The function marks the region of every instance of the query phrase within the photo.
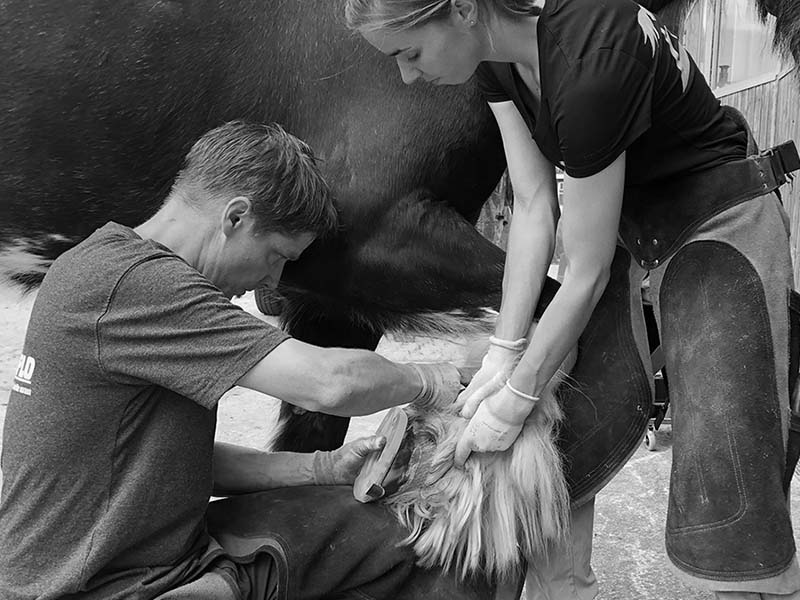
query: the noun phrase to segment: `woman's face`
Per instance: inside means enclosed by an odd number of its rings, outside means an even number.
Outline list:
[[[435,84],[455,85],[466,82],[474,72],[480,61],[480,41],[477,31],[478,27],[455,12],[445,19],[435,21],[410,29],[398,32],[379,30],[364,33],[363,37],[372,45],[386,55],[395,57],[404,83],[410,84],[420,79]]]

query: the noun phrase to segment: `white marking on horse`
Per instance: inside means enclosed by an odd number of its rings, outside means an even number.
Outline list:
[[[58,234],[48,234],[34,238],[18,239],[7,244],[0,249],[0,280],[11,281],[14,276],[27,273],[45,273],[53,261],[40,255],[40,249],[53,242],[69,242],[71,238]]]

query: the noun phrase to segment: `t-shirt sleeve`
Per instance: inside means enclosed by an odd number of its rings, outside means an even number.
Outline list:
[[[159,257],[146,260],[126,271],[112,292],[105,312],[98,320],[96,328],[98,360],[106,375],[119,383],[132,385],[155,384],[180,394],[210,408],[248,371],[274,348],[289,337],[286,333],[248,313],[229,301],[219,290],[197,271],[176,257]]]
[[[489,63],[484,62],[479,64],[475,74],[475,77],[479,90],[487,102],[500,102],[512,100],[508,93],[502,86],[493,68]]]
[[[551,111],[553,124],[568,175],[579,178],[594,175],[608,166],[651,126],[653,76],[650,70],[637,59],[623,52],[609,49],[602,49],[582,58],[565,75],[551,101]]]

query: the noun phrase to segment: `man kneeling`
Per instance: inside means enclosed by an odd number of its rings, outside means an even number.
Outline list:
[[[368,453],[379,449],[384,440],[367,437],[333,452],[310,455],[259,452],[214,442],[217,401],[234,384],[251,388],[309,410],[344,416],[363,415],[433,394],[456,398],[459,378],[448,365],[397,365],[369,351],[320,348],[297,341],[232,304],[229,299],[261,285],[276,285],[286,261],[297,259],[313,240],[336,227],[336,213],[310,148],[278,127],[233,122],[207,133],[193,146],[167,200],[153,218],[134,229],[111,222],[56,260],[45,278],[34,305],[6,419],[2,463],[4,477],[0,517],[0,597],[9,600],[36,598],[316,598],[333,596],[366,598],[481,597],[483,592],[462,587],[440,572],[417,569],[412,551],[394,545],[406,535],[380,507],[356,504],[348,486]],[[211,494],[232,496],[208,505]]]

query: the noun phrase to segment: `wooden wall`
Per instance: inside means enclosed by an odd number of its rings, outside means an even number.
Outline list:
[[[721,103],[733,106],[742,112],[749,122],[755,138],[760,147],[764,149],[792,139],[800,146],[800,79],[797,67],[782,73],[774,80],[730,94],[719,96]],[[795,181],[787,183],[781,190],[785,208],[790,218],[792,236],[791,245],[795,281],[800,283],[800,171]]]

